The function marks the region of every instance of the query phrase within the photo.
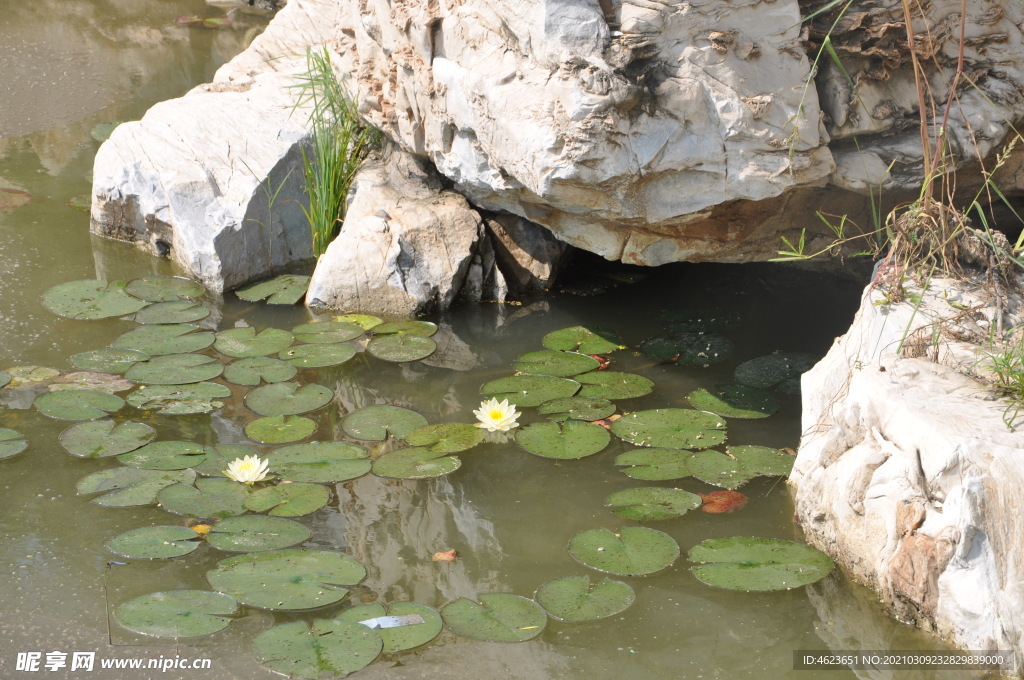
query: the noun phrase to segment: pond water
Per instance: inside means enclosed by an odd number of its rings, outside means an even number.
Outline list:
[[[97,145],[89,133],[98,123],[137,118],[153,102],[182,94],[240,49],[259,16],[242,16],[231,31],[175,26],[176,15],[216,16],[219,12],[198,0],[38,0],[6,8],[0,31],[0,188],[29,192],[33,200],[0,215],[0,368],[33,364],[71,371],[70,355],[104,346],[135,325],[131,320],[74,321],[54,316],[38,304],[43,291],[65,281],[90,278],[123,279],[174,272],[170,265],[126,246],[89,237],[87,213],[68,204],[89,191],[88,174]],[[707,368],[684,368],[626,349],[613,354],[613,369],[638,373],[655,381],[654,393],[622,404],[628,410],[686,406],[684,396],[696,388],[729,381],[738,362],[778,350],[822,354],[852,319],[859,288],[851,283],[765,265],[678,265],[647,272],[611,267],[581,257],[574,269],[587,272],[561,292],[520,305],[469,305],[438,318],[440,351],[422,362],[392,365],[362,354],[340,367],[301,371],[298,380],[334,390],[334,403],[315,413],[318,440],[345,439],[338,416],[365,405],[385,403],[414,408],[432,422],[472,422],[483,382],[511,374],[511,362],[551,331],[573,325],[612,329],[630,349],[663,331],[665,310],[719,306],[739,314],[744,323],[727,333],[737,349],[728,362]],[[350,597],[352,603],[410,600],[438,608],[456,597],[502,592],[531,596],[539,585],[558,576],[594,573],[571,559],[564,548],[571,537],[587,528],[635,526],[603,507],[608,493],[641,485],[614,468],[613,459],[628,447],[616,439],[608,449],[582,460],[556,461],[526,454],[513,443],[486,444],[462,455],[463,467],[449,477],[422,481],[389,480],[371,475],[333,486],[329,506],[298,520],[314,530],[308,547],[343,551],[366,565],[369,575]],[[18,652],[97,652],[97,661],[124,658],[211,659],[209,670],[174,669],[145,677],[228,680],[281,677],[259,665],[249,648],[257,633],[279,622],[314,619],[314,615],[248,609],[221,634],[177,643],[131,634],[109,616],[114,607],[146,592],[209,587],[203,575],[226,555],[207,546],[182,559],[151,562],[119,559],[104,549],[104,541],[129,529],[184,521],[156,507],[103,508],[74,492],[80,478],[118,463],[70,457],[56,440],[69,423],[47,419],[11,390],[4,391],[0,426],[20,430],[31,443],[26,453],[1,462],[0,562],[8,576],[0,584],[0,620],[5,642],[0,649],[0,678],[33,677],[15,668]],[[684,558],[654,576],[627,579],[638,593],[635,605],[611,619],[581,624],[550,622],[540,638],[521,644],[482,643],[446,632],[424,648],[378,661],[358,674],[366,678],[569,678],[606,679],[854,677],[851,671],[793,671],[793,650],[934,649],[938,644],[887,617],[872,595],[836,574],[806,589],[750,595],[711,588],[694,579]],[[678,519],[647,524],[673,536],[684,551],[707,538],[741,535],[799,539],[788,490],[779,478],[757,478],[741,489],[751,500],[744,510],[719,516],[694,511]],[[253,416],[242,404],[237,387],[225,407],[211,415],[154,417],[128,407],[117,417],[144,420],[157,429],[159,439],[257,446],[241,429]],[[799,397],[781,395],[781,412],[762,421],[729,420],[729,443],[794,447],[800,434]],[[214,302],[209,326],[293,327],[312,318],[304,308],[245,303],[230,294]],[[139,678],[139,672],[98,668],[93,672],[40,671],[48,677]],[[962,677],[951,672],[874,671],[860,677]],[[654,484],[703,492],[714,488],[692,479]],[[452,548],[460,555],[453,563],[432,562],[432,553]]]

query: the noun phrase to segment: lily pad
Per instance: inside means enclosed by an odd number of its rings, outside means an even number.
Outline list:
[[[182,277],[151,275],[131,280],[124,289],[134,297],[151,302],[171,302],[196,299],[208,291],[203,285],[193,280]]]
[[[692,456],[688,464],[691,474],[705,482],[728,489],[735,489],[757,476],[787,476],[793,467],[794,458],[781,450],[768,447],[744,445],[727,448],[729,456],[713,451],[703,451]]]
[[[9,367],[5,372],[12,378],[7,385],[12,388],[20,387],[26,385],[38,385],[49,381],[61,375],[60,371],[52,368],[32,365]]]
[[[168,486],[160,491],[157,498],[161,507],[168,511],[179,515],[218,519],[237,516],[245,512],[244,504],[250,492],[249,486],[231,480],[218,478],[200,478],[195,481],[195,486],[189,483],[180,483]]]
[[[270,486],[255,491],[248,496],[245,502],[246,509],[257,513],[267,512],[270,516],[287,517],[295,517],[309,514],[323,507],[329,502],[330,494],[327,487],[318,484],[304,483],[300,482]]]
[[[610,371],[602,371],[583,374],[574,378],[583,385],[579,392],[579,397],[615,400],[633,398],[647,395],[653,391],[654,383],[650,380],[642,376],[634,374]]]
[[[542,340],[543,346],[551,350],[574,351],[583,354],[603,354],[623,348],[618,344],[613,342],[582,326],[575,326],[554,331],[544,336]]]
[[[736,368],[734,376],[737,382],[753,387],[762,388],[769,388],[797,377],[815,365],[816,360],[813,355],[802,353],[778,353],[752,359],[742,363]]]
[[[105,547],[116,555],[131,559],[170,559],[190,554],[200,546],[199,535],[189,527],[175,526],[151,526],[132,530],[119,534],[105,543]]]
[[[727,537],[707,540],[690,549],[687,556],[691,562],[702,563],[690,568],[697,578],[708,585],[740,591],[765,591],[791,589],[815,582],[827,575],[835,566],[829,556],[807,545],[783,540],[757,537]]]
[[[644,527],[623,527],[618,534],[606,528],[583,531],[572,538],[568,546],[569,555],[583,564],[599,571],[625,576],[640,576],[654,573],[671,566],[680,554],[679,547],[675,540],[665,533]]]
[[[52,392],[70,390],[87,390],[103,392],[110,394],[131,389],[136,385],[117,374],[92,371],[79,371],[60,375],[48,385],[48,390]]]
[[[256,329],[251,327],[229,329],[218,333],[213,348],[222,354],[235,358],[244,358],[266,356],[280,352],[291,346],[294,340],[293,336],[290,332],[273,328],[267,328],[257,334]]]
[[[364,329],[358,325],[341,321],[319,322],[302,324],[292,329],[295,339],[305,343],[315,344],[334,343],[340,343],[355,339],[364,333]]]
[[[349,588],[361,582],[366,576],[366,569],[353,559],[336,552],[293,549],[285,549],[276,551],[241,555],[222,560],[216,568],[207,572],[207,579],[215,590],[232,595],[241,603],[258,608],[277,610],[299,610],[325,606],[341,601],[349,594]]]
[[[383,477],[405,479],[423,479],[443,476],[458,470],[461,466],[461,461],[457,456],[452,456],[423,447],[413,447],[394,450],[381,456],[372,462],[372,474]]]
[[[373,441],[384,441],[389,435],[398,439],[404,438],[408,433],[428,424],[426,418],[414,411],[404,408],[387,405],[371,405],[352,412],[346,415],[342,421],[342,429],[349,436],[357,439]]]
[[[480,602],[475,602],[466,598],[460,598],[445,605],[441,610],[441,615],[446,625],[455,633],[472,639],[500,642],[521,642],[535,638],[543,632],[547,622],[547,612],[533,600],[514,594],[499,593],[480,595]]]
[[[63,448],[71,455],[84,458],[99,458],[120,455],[136,450],[152,441],[156,435],[155,429],[145,424],[131,421],[120,423],[108,419],[91,422],[78,423],[66,429],[60,434],[59,441]]]
[[[24,451],[28,447],[28,442],[22,434],[12,429],[6,428],[0,428],[0,460],[12,457]]]
[[[202,445],[184,441],[157,441],[118,456],[118,460],[125,465],[138,468],[162,470],[176,470],[189,468],[202,463],[206,455],[206,449]]]
[[[80,280],[60,284],[49,289],[42,297],[43,305],[50,311],[60,316],[78,320],[92,320],[122,316],[135,313],[150,304],[126,293],[124,282],[117,281],[110,283],[100,280]]]
[[[591,423],[570,420],[563,423],[547,422],[530,424],[518,431],[515,437],[517,444],[525,450],[537,456],[556,459],[577,459],[598,453],[610,443],[610,434],[605,428]]]
[[[123,507],[149,505],[156,502],[159,491],[165,487],[179,483],[188,484],[195,480],[196,473],[190,469],[169,471],[144,469],[128,467],[117,467],[91,474],[80,480],[76,486],[77,494],[82,495],[104,493],[99,497],[92,500],[95,504],[108,507]]]
[[[236,552],[260,552],[287,548],[306,541],[312,536],[312,532],[305,526],[297,522],[279,517],[271,517],[259,515],[234,517],[215,523],[206,537],[209,544],[220,550]]]
[[[298,368],[318,368],[339,365],[348,361],[355,356],[356,350],[352,346],[343,344],[306,344],[292,347],[279,353],[278,357],[283,360]]]
[[[246,394],[244,398],[245,405],[252,411],[262,416],[278,416],[302,414],[321,408],[331,402],[334,393],[329,389],[315,384],[299,385],[293,382],[281,382],[255,388]]]
[[[779,408],[778,400],[768,392],[760,389],[743,385],[720,385],[711,390],[700,388],[687,395],[687,401],[696,409],[710,412],[727,418],[758,419],[767,417],[777,412]]]
[[[186,384],[202,382],[218,377],[223,372],[223,367],[217,359],[204,355],[191,353],[158,356],[146,361],[135,364],[125,372],[125,377],[133,382],[155,385]]]
[[[507,400],[511,404],[521,408],[538,406],[547,401],[558,398],[574,396],[580,388],[580,382],[563,378],[543,376],[512,376],[489,381],[481,387],[481,395],[495,397],[498,401]]]
[[[123,374],[136,363],[150,359],[149,354],[137,350],[106,348],[81,353],[74,355],[70,358],[71,363],[78,368],[85,370],[105,372],[115,374]]]
[[[223,473],[231,462],[237,459],[252,456],[260,457],[260,452],[249,446],[234,444],[221,444],[214,447],[206,447],[206,459],[194,466],[195,472],[208,477],[226,477]]]
[[[4,371],[0,371],[0,389],[12,381],[12,376],[8,373]]]
[[[214,343],[215,335],[210,332],[194,332],[199,327],[189,324],[165,324],[139,327],[123,334],[114,340],[111,346],[117,349],[132,349],[144,352],[150,355],[183,354],[202,350]]]
[[[433,353],[437,347],[436,342],[431,338],[409,333],[396,333],[376,336],[371,339],[366,348],[370,354],[382,360],[396,363],[413,361],[425,358]],[[378,333],[379,326],[373,330]]]
[[[62,420],[76,421],[93,420],[104,417],[121,409],[124,405],[125,401],[118,396],[103,392],[76,389],[40,394],[34,401],[35,408],[41,413],[51,418]]]
[[[275,474],[283,479],[296,482],[336,483],[358,478],[368,473],[371,467],[368,452],[362,448],[353,444],[342,442],[311,442],[285,447],[272,451],[268,456],[270,468]]]
[[[611,431],[624,440],[637,445],[663,448],[692,449],[704,449],[719,445],[725,441],[726,436],[724,419],[713,414],[689,409],[674,409],[670,408],[641,411],[630,413],[613,422],[611,426]]]
[[[225,380],[237,385],[258,386],[261,382],[276,383],[288,381],[295,377],[298,369],[293,365],[284,361],[267,357],[249,357],[236,360],[224,367],[223,375]]]
[[[383,643],[378,632],[354,622],[337,619],[315,619],[308,625],[302,620],[281,624],[263,631],[254,639],[253,648],[262,665],[276,672],[292,678],[302,678],[306,680],[319,680],[324,672],[332,677],[342,677],[365,667],[379,656]]]
[[[360,327],[365,330],[369,330],[383,323],[383,320],[376,316],[364,314],[353,313],[335,316],[334,321],[349,323]]]
[[[616,405],[608,400],[596,398],[574,397],[566,397],[548,401],[538,406],[538,413],[556,421],[577,420],[591,422],[605,418],[613,414],[616,409]]]
[[[651,448],[630,451],[616,457],[614,463],[628,476],[634,479],[649,481],[659,481],[676,479],[690,476],[689,461],[694,453],[686,450]]]
[[[114,618],[124,627],[141,634],[157,637],[179,638],[198,637],[218,632],[228,626],[237,610],[237,602],[231,597],[223,594],[197,590],[176,590],[152,593],[135,598],[117,607],[114,611]]]
[[[550,350],[541,350],[524,354],[518,357],[513,365],[516,371],[524,374],[545,375],[557,377],[569,377],[597,369],[601,363],[587,355],[578,353]]]
[[[202,304],[186,300],[178,300],[176,301],[154,303],[136,313],[135,319],[136,323],[147,325],[160,324],[186,324],[205,319],[210,315],[210,310]]]
[[[534,599],[556,620],[570,622],[583,622],[603,619],[625,611],[635,600],[635,593],[632,587],[623,582],[605,578],[594,585],[587,576],[568,576],[546,582],[537,589]]]
[[[738,312],[716,308],[674,310],[662,314],[662,318],[667,322],[670,329],[676,332],[706,333],[723,331],[738,327],[742,324],[742,318]]]
[[[689,511],[701,507],[703,502],[700,496],[683,490],[658,487],[643,487],[623,490],[609,495],[605,500],[605,505],[616,514],[626,518],[641,521],[654,521],[671,519],[684,515]]]
[[[419,616],[423,622],[389,628],[375,628],[383,640],[383,653],[396,653],[409,650],[430,643],[442,630],[444,625],[440,614],[431,607],[411,602],[393,602],[386,608],[379,604],[368,604],[351,607],[340,613],[337,618],[343,620],[360,623],[386,616]]]
[[[674,360],[679,366],[708,366],[724,362],[734,351],[734,344],[725,337],[716,334],[688,333],[676,333],[671,335],[652,338],[642,343],[638,349],[645,354],[659,360]]]
[[[481,443],[486,437],[486,431],[473,425],[461,423],[445,423],[447,424],[428,425],[417,429],[405,436],[405,441],[411,446],[425,447],[433,451],[445,453],[453,453],[470,449]]]
[[[100,123],[91,128],[90,135],[95,141],[102,142],[106,141],[110,137],[112,133],[123,121],[112,121],[108,122]]]
[[[261,443],[272,444],[289,443],[299,441],[312,435],[318,429],[315,421],[299,416],[271,416],[257,419],[246,424],[244,430],[246,436]]]
[[[436,333],[438,328],[436,324],[430,322],[414,320],[405,320],[401,321],[387,322],[374,326],[373,331],[375,336],[391,334],[402,334],[410,336],[430,337]]]
[[[302,275],[282,275],[270,280],[251,285],[235,291],[237,297],[245,301],[254,302],[264,300],[269,304],[280,304],[291,305],[297,303],[306,293],[311,277]]]
[[[180,415],[208,413],[223,406],[220,400],[231,396],[231,391],[228,387],[216,383],[203,382],[187,385],[169,385],[143,386],[127,396],[127,402],[138,409],[153,410],[162,415]]]

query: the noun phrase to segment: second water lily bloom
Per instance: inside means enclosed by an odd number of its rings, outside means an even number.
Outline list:
[[[222,471],[225,476],[235,481],[250,485],[266,479],[270,461],[262,459],[253,455],[242,458],[237,458],[229,463],[227,469]]]
[[[495,397],[482,402],[479,409],[474,411],[474,414],[480,422],[475,426],[486,429],[490,432],[506,432],[518,426],[517,420],[521,413],[515,410],[515,404],[509,404],[507,398],[499,403]]]

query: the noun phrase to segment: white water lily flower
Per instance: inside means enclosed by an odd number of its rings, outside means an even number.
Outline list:
[[[269,461],[261,459],[257,455],[252,455],[241,458],[237,458],[229,463],[227,469],[222,471],[225,476],[235,481],[250,485],[266,479],[269,465]]]
[[[515,410],[515,404],[509,404],[507,398],[499,403],[495,397],[482,402],[479,409],[474,411],[474,414],[480,422],[475,426],[486,429],[490,432],[506,432],[518,426],[517,420],[521,413]]]

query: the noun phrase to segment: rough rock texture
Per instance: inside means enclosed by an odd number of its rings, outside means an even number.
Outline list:
[[[953,369],[981,371],[987,363],[971,342],[985,337],[996,320],[983,286],[934,279],[916,313],[912,301],[892,305],[878,288],[868,290],[851,329],[803,379],[804,429],[800,449],[790,480],[795,493],[797,516],[809,540],[835,557],[856,579],[876,590],[901,619],[914,621],[968,649],[1024,649],[1024,587],[1019,576],[1024,559],[1024,515],[1020,511],[1024,481],[1024,434],[1009,430],[1003,421],[1007,405],[979,382]],[[1019,300],[1002,321],[1008,329],[1021,322]],[[1015,427],[1024,426],[1024,415],[1016,417]]]
[[[570,249],[564,243],[558,240],[547,230],[527,220],[511,215],[499,215],[485,221],[494,246],[495,256],[511,287],[517,292],[531,292],[548,289],[553,284],[559,270],[565,263]]]

